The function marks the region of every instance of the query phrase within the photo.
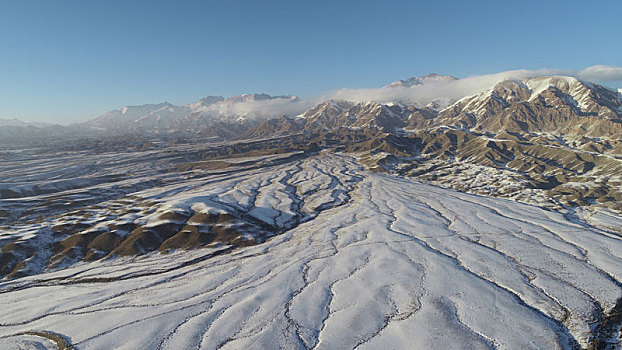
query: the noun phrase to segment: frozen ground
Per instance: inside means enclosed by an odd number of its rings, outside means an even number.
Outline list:
[[[263,173],[245,172],[235,181],[224,182],[215,195],[231,203],[245,204],[251,192],[254,206],[247,206],[250,215],[269,223],[286,224],[291,216],[305,217],[299,224],[261,244],[233,249],[225,244],[201,249],[79,263],[64,269],[0,283],[0,348],[52,348],[69,344],[81,349],[271,349],[280,348],[291,349],[548,349],[586,347],[593,337],[619,343],[619,323],[612,331],[599,326],[622,296],[622,237],[608,226],[621,227],[622,219],[609,214],[601,228],[594,228],[559,213],[505,200],[461,193],[395,177],[368,173],[347,156],[322,154],[290,167],[283,166],[270,177]],[[170,202],[173,207],[187,206],[202,211],[195,201],[202,187],[192,188],[192,196],[178,194]],[[325,168],[342,175],[320,174]],[[257,185],[252,191],[239,184]],[[286,194],[298,193],[300,201]],[[321,204],[336,202],[333,207]]]

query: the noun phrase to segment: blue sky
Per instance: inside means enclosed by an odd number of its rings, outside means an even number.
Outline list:
[[[189,103],[207,95],[229,96],[244,93],[292,94],[310,96],[341,88],[374,88],[399,79],[435,72],[463,77],[517,69],[551,69],[579,70],[592,65],[622,66],[622,29],[620,25],[621,1],[420,1],[272,1],[208,0],[202,1],[0,0],[0,118],[64,122],[88,119],[120,106],[167,101],[176,104]],[[622,87],[621,82],[610,82],[609,86]]]

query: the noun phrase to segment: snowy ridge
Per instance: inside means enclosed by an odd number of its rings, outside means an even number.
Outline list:
[[[564,90],[567,90],[568,95],[572,97],[571,104],[575,104],[582,111],[589,109],[590,89],[595,88],[592,84],[578,80],[580,79],[569,77],[544,77],[542,78],[533,78],[526,81],[525,84],[530,87],[532,93],[528,100],[528,101],[532,101],[536,98],[543,92],[552,87],[556,87],[561,85]]]

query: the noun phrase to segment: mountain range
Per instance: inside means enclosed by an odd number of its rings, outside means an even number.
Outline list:
[[[209,96],[195,103],[182,106],[174,106],[168,103],[128,107],[109,112],[82,125],[87,127],[100,128],[109,131],[137,131],[150,132],[191,131],[198,135],[228,138],[244,136],[269,137],[275,130],[280,134],[305,130],[312,131],[317,128],[370,128],[391,132],[399,129],[412,130],[443,126],[481,132],[541,132],[590,136],[598,137],[619,135],[622,130],[622,101],[620,93],[597,84],[582,81],[576,78],[559,76],[503,81],[476,95],[469,96],[445,106],[434,103],[426,106],[408,105],[400,103],[356,102],[341,100],[327,100],[303,111],[306,104],[294,96],[270,96],[265,94],[243,95],[227,98]],[[390,84],[385,88],[408,87],[458,79],[449,76],[430,75],[398,81]]]
[[[261,121],[273,118],[275,112],[269,108],[275,104],[286,110],[289,106],[298,103],[298,98],[294,96],[272,96],[265,94],[246,94],[227,98],[216,96],[208,96],[196,102],[180,106],[176,106],[166,102],[158,104],[151,104],[136,106],[127,106],[117,110],[110,111],[88,122],[81,124],[82,127],[116,133],[136,132],[149,133],[164,133],[174,131],[186,131],[204,136],[211,136],[232,137]]]
[[[85,136],[129,134],[162,134],[183,132],[190,135],[228,139],[255,137],[267,137],[278,134],[336,128],[370,128],[387,132],[443,127],[480,132],[500,133],[507,132],[532,133],[549,133],[598,137],[619,135],[622,130],[622,93],[596,84],[565,76],[552,76],[527,79],[502,81],[479,93],[456,101],[435,101],[425,106],[403,103],[397,96],[395,102],[383,103],[367,101],[325,100],[317,103],[294,96],[272,96],[265,94],[248,94],[225,98],[218,96],[208,96],[194,103],[178,106],[166,102],[125,107],[107,112],[92,120],[63,127],[56,125],[22,122],[15,120],[0,120],[3,130],[0,134],[0,141],[7,143],[18,141],[21,137],[34,138],[75,134],[76,128]],[[415,77],[397,81],[386,86],[383,90],[404,89],[457,81],[456,77],[432,74],[422,77]]]

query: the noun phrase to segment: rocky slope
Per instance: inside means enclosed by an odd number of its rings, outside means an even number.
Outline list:
[[[544,132],[558,134],[570,134],[597,137],[616,137],[622,133],[622,103],[617,92],[596,84],[586,82],[570,77],[541,77],[519,81],[503,81],[492,88],[477,95],[465,98],[441,111],[437,117],[426,125],[451,126],[483,132]]]

